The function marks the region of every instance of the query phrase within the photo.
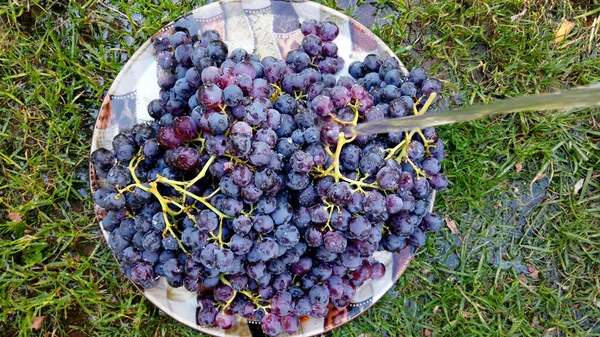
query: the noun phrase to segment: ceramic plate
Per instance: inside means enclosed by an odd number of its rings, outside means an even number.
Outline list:
[[[345,15],[325,6],[310,1],[224,0],[198,8],[161,29],[157,34],[174,34],[174,23],[180,20],[188,20],[187,24],[197,27],[199,33],[212,29],[217,31],[231,50],[240,47],[261,57],[272,56],[280,59],[286,56],[289,51],[298,47],[303,37],[298,24],[306,19],[329,20],[334,22],[340,27],[340,34],[335,41],[339,48],[339,55],[344,57],[346,68],[336,76],[347,75],[347,66],[354,61],[363,59],[367,54],[377,54],[383,57],[395,55],[384,43],[364,26]],[[112,140],[118,133],[129,129],[139,122],[152,120],[147,111],[147,104],[152,100],[159,97],[159,88],[157,84],[157,67],[150,38],[133,55],[117,76],[103,102],[95,126],[91,148],[91,152],[101,147],[112,149]],[[386,265],[386,274],[380,280],[367,282],[357,290],[356,295],[351,304],[343,310],[332,309],[325,318],[302,318],[299,331],[292,336],[314,336],[335,328],[353,319],[369,308],[389,290],[402,274],[412,259],[412,253],[408,247],[398,253],[376,252],[374,258]],[[164,312],[185,325],[207,334],[218,336],[264,336],[259,323],[239,317],[233,329],[225,330],[202,327],[196,324],[197,295],[182,288],[171,288],[162,277],[159,285],[151,289],[140,289],[144,296]],[[92,193],[105,184],[95,173],[90,165]],[[96,214],[99,220],[104,216],[104,211],[96,205]],[[408,75],[406,68],[401,64],[401,71]],[[434,194],[428,206],[433,207]],[[108,233],[102,229],[104,236],[108,240]]]

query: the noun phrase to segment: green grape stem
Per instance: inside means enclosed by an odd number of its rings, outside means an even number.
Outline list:
[[[220,227],[218,240],[222,248],[225,244],[222,240],[222,219],[231,217],[221,212],[207,201],[219,192],[220,188],[216,190],[208,196],[201,197],[187,190],[205,176],[210,166],[217,157],[213,156],[210,157],[196,177],[189,181],[178,181],[169,179],[158,174],[155,181],[148,182],[146,187],[138,178],[135,171],[140,162],[144,159],[142,154],[143,148],[141,148],[134,158],[129,163],[128,168],[134,182],[122,189],[118,190],[119,196],[125,192],[134,193],[135,188],[151,193],[158,201],[161,206],[163,216],[165,223],[165,228],[162,234],[164,238],[169,234],[176,239],[180,248],[187,254],[189,254],[175,232],[176,226],[169,220],[169,215],[177,215],[183,212],[192,218],[187,207],[183,205],[187,196],[203,204],[209,209],[218,215],[220,222]],[[161,194],[158,189],[158,183],[166,184],[172,187],[181,194],[182,202],[176,201],[172,198],[166,197]],[[171,206],[175,206],[178,210],[171,209]]]
[[[374,183],[365,183],[364,180],[366,176],[361,179],[357,180],[351,179],[343,175],[340,170],[340,157],[341,151],[344,145],[353,141],[355,137],[348,139],[345,138],[345,132],[340,132],[337,144],[335,153],[332,153],[328,147],[324,147],[325,151],[333,157],[333,163],[327,169],[323,170],[319,168],[316,168],[317,173],[316,178],[321,177],[330,176],[334,177],[336,183],[341,180],[345,181],[352,185],[356,186],[356,190],[363,192],[365,187],[368,188],[378,189],[379,187]]]
[[[232,285],[222,272],[219,276],[220,281],[224,284],[232,288],[233,292],[233,295],[230,300],[223,305],[223,309],[227,309],[233,301],[238,293],[240,293],[244,295],[253,302],[257,309],[262,309],[264,310],[269,309],[269,306],[262,305],[260,304],[261,300],[260,296],[254,296],[250,291],[246,290],[236,291],[232,286]],[[268,302],[270,301],[265,301]]]

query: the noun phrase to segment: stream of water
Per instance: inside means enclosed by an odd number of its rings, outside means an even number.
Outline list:
[[[464,107],[445,112],[380,120],[371,122],[361,123],[355,126],[351,126],[349,132],[357,135],[395,132],[435,126],[480,119],[497,114],[504,114],[516,112],[563,109],[568,108],[578,108],[596,106],[600,106],[600,83],[593,86],[580,87],[555,93],[537,94],[499,100],[486,104],[482,104]]]

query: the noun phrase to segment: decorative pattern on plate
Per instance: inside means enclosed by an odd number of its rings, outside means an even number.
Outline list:
[[[336,40],[340,55],[346,60],[345,69],[336,76],[348,75],[347,68],[352,61],[361,60],[368,54],[373,53],[383,56],[395,55],[379,38],[358,22],[330,8],[308,1],[256,0],[225,0],[200,7],[178,20],[195,20],[199,33],[211,29],[217,30],[228,45],[230,51],[236,48],[243,48],[256,54],[261,58],[268,56],[281,58],[300,45],[303,36],[297,24],[307,19],[330,20],[338,24],[341,32]],[[112,149],[112,139],[121,131],[127,130],[140,121],[151,120],[146,110],[147,103],[160,95],[157,83],[157,68],[151,43],[157,33],[140,47],[123,68],[115,80],[102,104],[93,135],[91,152],[100,147]],[[394,284],[408,266],[412,258],[411,250],[407,248],[399,253],[377,252],[374,257],[386,266],[386,274],[379,280],[372,280],[358,289],[351,305],[342,310],[331,309],[325,318],[302,317],[299,331],[292,336],[305,337],[314,336],[338,327],[361,314],[381,298]],[[162,277],[158,286],[151,289],[140,289],[146,298],[167,314],[184,324],[204,333],[216,336],[238,337],[251,337],[264,336],[259,324],[239,317],[234,328],[226,331],[198,326],[196,320],[198,302],[195,294],[181,288],[171,288]],[[90,177],[92,193],[105,183],[95,173],[90,164]],[[172,22],[158,32],[170,34],[175,33]],[[96,205],[96,215],[99,220],[106,214]],[[403,73],[409,74],[404,65],[400,62]],[[434,194],[428,208],[433,209]],[[108,233],[103,230],[104,237],[108,239]]]

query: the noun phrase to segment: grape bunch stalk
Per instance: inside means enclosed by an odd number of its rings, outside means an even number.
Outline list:
[[[163,277],[171,287],[181,287],[198,294],[197,324],[228,329],[236,324],[236,315],[260,322],[263,332],[270,336],[298,331],[301,317],[324,317],[333,308],[346,308],[363,282],[384,277],[386,267],[372,256],[377,251],[397,252],[408,246],[421,247],[426,243],[426,232],[436,232],[441,226],[441,217],[429,211],[432,190],[444,190],[449,184],[441,169],[445,145],[434,128],[369,136],[348,134],[347,127],[363,122],[432,112],[442,85],[417,66],[405,77],[396,58],[371,55],[347,66],[350,76],[334,76],[347,67],[334,41],[340,31],[334,23],[309,20],[302,22],[303,43],[281,60],[269,56],[262,59],[242,49],[229,50],[216,31],[209,30],[195,36],[176,24],[176,33],[158,35],[153,39],[161,95],[147,105],[152,121],[138,124],[114,137],[111,150],[100,148],[93,152],[90,160],[97,175],[107,183],[94,194],[95,203],[106,211],[101,223],[124,274],[142,288],[153,288]]]

